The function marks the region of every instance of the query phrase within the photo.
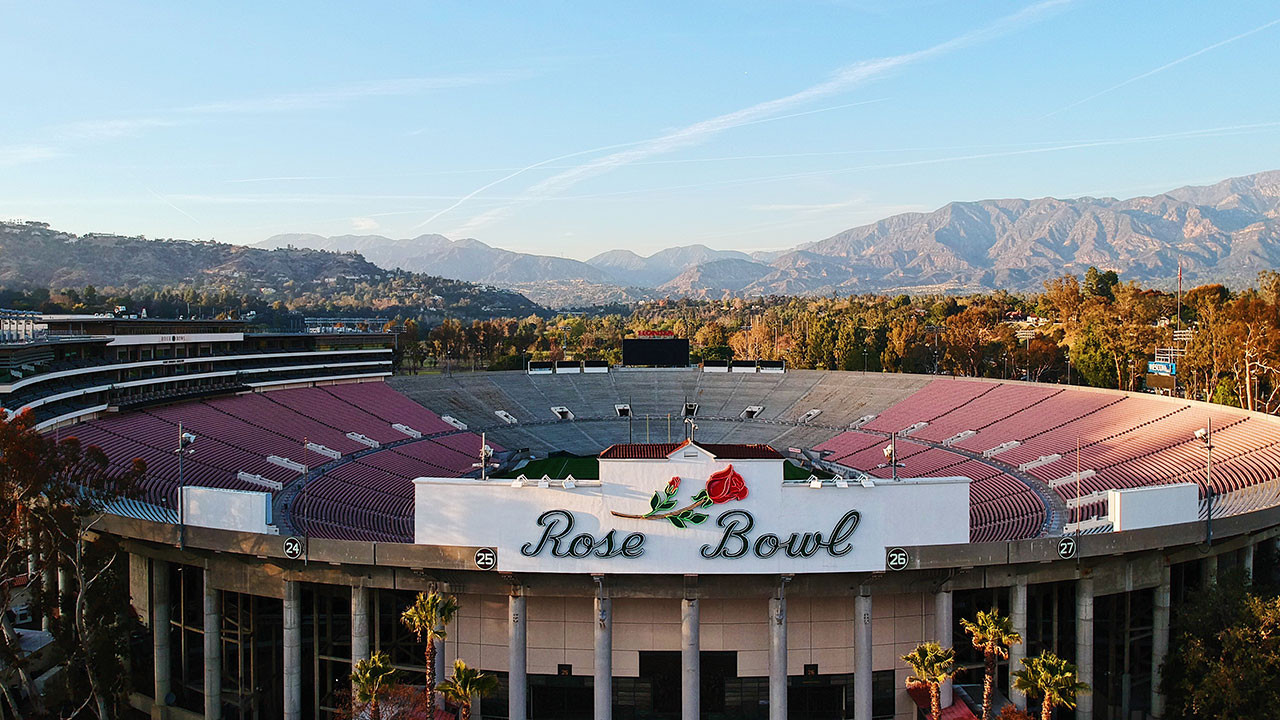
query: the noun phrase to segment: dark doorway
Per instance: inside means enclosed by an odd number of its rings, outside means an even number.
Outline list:
[[[833,685],[828,677],[819,677],[811,680],[806,678],[791,678],[788,690],[788,718],[798,720],[826,720],[830,718],[839,718],[844,716],[844,685]]]
[[[642,717],[658,719],[679,718],[681,707],[681,653],[677,651],[640,652],[639,665],[639,685],[651,688],[650,713],[638,713]],[[737,662],[736,653],[731,651],[705,651],[700,654],[700,704],[702,717],[721,717],[726,711],[726,685],[737,677]]]
[[[557,676],[544,675],[529,677],[529,696],[530,706],[529,718],[534,719],[576,720],[590,720],[593,715],[593,690],[586,677],[580,676]]]
[[[639,655],[639,679],[651,689],[651,718],[678,718],[680,713],[681,697],[681,653],[677,651],[642,651]]]

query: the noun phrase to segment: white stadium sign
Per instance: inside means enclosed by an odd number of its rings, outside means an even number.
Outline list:
[[[968,543],[968,514],[954,509],[967,507],[969,490],[966,478],[934,478],[841,487],[782,481],[782,460],[720,456],[693,444],[665,458],[600,459],[600,481],[518,482],[464,478],[418,478],[416,482],[416,543],[494,548],[502,571],[557,572],[707,573],[853,572],[884,569],[887,546]],[[441,522],[440,518],[476,518],[470,522]]]

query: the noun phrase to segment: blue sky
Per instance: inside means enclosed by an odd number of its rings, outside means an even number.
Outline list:
[[[949,201],[1018,196],[1137,195],[1280,167],[1280,7],[1273,2],[919,1],[631,3],[37,3],[0,1],[0,218],[40,219],[74,232],[100,231],[251,243],[282,232],[468,236],[514,250],[583,258],[619,246],[645,254],[679,243],[748,250],[788,247],[903,211],[933,209]]]

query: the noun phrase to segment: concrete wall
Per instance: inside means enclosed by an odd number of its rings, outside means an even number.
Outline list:
[[[1193,483],[1176,484],[1108,491],[1108,513],[1116,531],[1132,530],[1197,521],[1199,512],[1199,487]]]
[[[271,493],[187,486],[181,489],[182,516],[185,524],[195,526],[264,534],[277,534],[279,529],[269,524],[271,517]]]

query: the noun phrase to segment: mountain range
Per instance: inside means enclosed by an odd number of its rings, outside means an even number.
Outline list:
[[[950,203],[932,212],[902,213],[779,252],[747,253],[695,245],[668,248],[645,258],[629,250],[611,250],[584,261],[503,250],[473,239],[452,240],[436,234],[397,240],[376,235],[324,237],[304,234],[276,235],[257,245],[264,248],[305,247],[342,252],[356,251],[375,264],[515,289],[541,304],[557,307],[674,296],[721,298],[726,295],[811,294],[918,291],[1038,290],[1045,279],[1067,272],[1080,274],[1089,266],[1116,270],[1122,277],[1157,286],[1173,284],[1180,261],[1186,278],[1191,283],[1217,281],[1239,284],[1255,281],[1258,270],[1280,267],[1280,170],[1228,179],[1213,185],[1184,187],[1156,195],[1132,198],[998,199]]]

